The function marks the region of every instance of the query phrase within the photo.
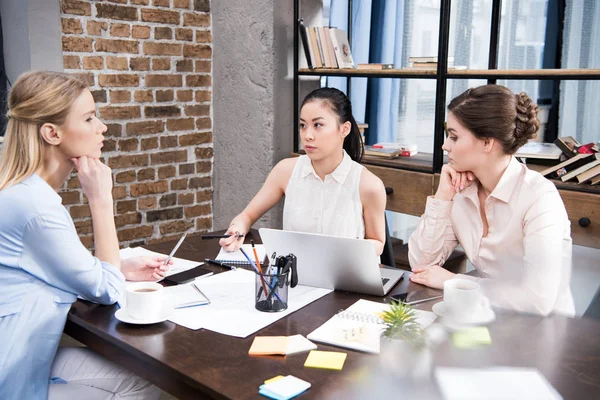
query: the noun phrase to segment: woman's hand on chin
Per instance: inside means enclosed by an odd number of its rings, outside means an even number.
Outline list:
[[[447,201],[451,201],[456,194],[468,187],[473,183],[475,176],[471,171],[459,172],[454,169],[451,165],[445,164],[442,168],[440,175],[439,185],[435,195],[435,199]]]
[[[80,157],[71,159],[75,166],[82,189],[87,198],[91,206],[98,204],[101,205],[108,205],[113,206],[112,189],[113,185],[112,178],[112,170],[98,159],[85,156]]]
[[[416,268],[412,270],[413,274],[410,276],[410,280],[415,283],[438,289],[443,289],[444,283],[445,281],[453,278],[455,274],[439,266],[436,265],[425,268]]]

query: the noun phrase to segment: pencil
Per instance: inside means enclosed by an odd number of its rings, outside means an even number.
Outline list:
[[[262,270],[260,269],[260,265],[258,266],[254,264],[254,263],[243,249],[244,248],[240,247],[240,251],[244,256],[259,276],[260,277],[264,292],[267,293],[266,286],[263,275],[262,274]]]
[[[261,264],[259,260],[258,254],[254,244],[254,240],[252,238],[251,242],[251,246],[253,250],[254,255],[256,262],[256,264],[258,269],[261,274],[263,273],[262,271]]]

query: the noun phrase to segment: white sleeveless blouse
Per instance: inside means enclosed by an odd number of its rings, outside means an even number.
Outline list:
[[[338,167],[322,181],[314,170],[310,158],[306,155],[302,155],[298,159],[286,188],[283,216],[283,230],[323,234],[340,237],[364,239],[365,233],[362,204],[359,189],[360,177],[364,167],[351,159],[349,155],[344,150],[344,158]]]

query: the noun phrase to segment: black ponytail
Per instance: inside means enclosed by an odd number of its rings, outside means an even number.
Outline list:
[[[303,101],[301,108],[307,103],[316,100],[322,100],[329,106],[331,111],[336,115],[340,124],[350,121],[351,126],[350,133],[344,138],[343,148],[354,161],[359,162],[362,158],[364,150],[363,142],[358,125],[355,120],[352,114],[352,106],[348,97],[341,91],[335,88],[324,87],[315,90],[308,94]]]

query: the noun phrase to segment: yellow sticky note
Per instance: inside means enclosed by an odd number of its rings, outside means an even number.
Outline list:
[[[469,327],[453,333],[453,343],[456,348],[464,349],[476,347],[482,345],[487,345],[491,344],[491,337],[489,331],[487,327]]]
[[[284,376],[283,375],[279,375],[264,381],[264,384],[268,384],[274,382],[275,382],[284,378]]]
[[[288,337],[282,336],[256,336],[249,350],[249,355],[285,355],[287,351],[288,341]]]
[[[347,355],[346,353],[336,352],[320,351],[314,350],[309,353],[304,365],[305,367],[318,368],[337,370],[342,370]]]

